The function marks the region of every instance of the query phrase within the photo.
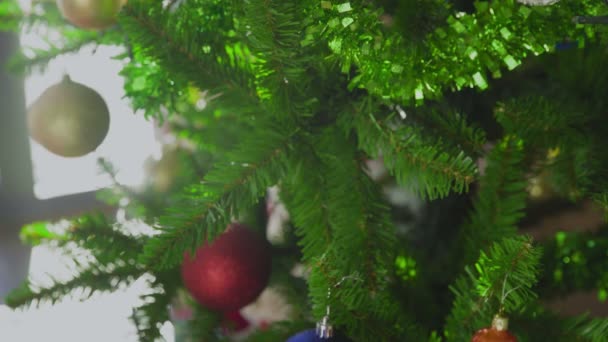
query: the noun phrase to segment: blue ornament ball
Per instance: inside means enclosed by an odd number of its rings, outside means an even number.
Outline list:
[[[576,41],[563,41],[556,44],[555,48],[557,51],[564,50],[574,49],[578,47],[578,42]]]
[[[286,342],[351,342],[351,340],[342,336],[338,334],[336,336],[327,339],[318,337],[314,329],[310,329],[299,333],[289,338]]]

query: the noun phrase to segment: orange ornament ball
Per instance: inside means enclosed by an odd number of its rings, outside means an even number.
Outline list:
[[[472,338],[472,342],[517,342],[516,337],[507,331],[502,331],[491,328],[485,328],[478,331]]]
[[[484,328],[476,332],[471,341],[472,342],[517,342],[517,338],[508,331],[508,319],[504,317],[498,315],[494,317],[491,328]]]
[[[118,14],[127,0],[56,0],[57,5],[63,17],[72,24],[80,28],[94,30],[100,30],[113,26],[116,22]]]
[[[28,129],[32,138],[52,153],[65,157],[77,157],[85,155],[95,150],[104,140],[109,130],[110,117],[108,108],[102,97],[94,90],[82,84],[72,81],[67,75],[62,81],[46,89],[36,101],[32,104],[27,113]]]

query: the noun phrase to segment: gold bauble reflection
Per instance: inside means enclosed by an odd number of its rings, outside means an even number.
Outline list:
[[[51,152],[64,157],[77,157],[85,155],[95,150],[102,142],[108,133],[110,120],[108,107],[102,97],[94,90],[82,84],[72,81],[66,76],[62,81],[46,89],[38,99],[30,107],[27,115],[29,132],[32,138]]]
[[[57,5],[61,13],[66,20],[72,24],[80,28],[94,30],[98,30],[105,29],[112,26],[116,23],[117,17],[122,7],[128,0],[56,0]]]

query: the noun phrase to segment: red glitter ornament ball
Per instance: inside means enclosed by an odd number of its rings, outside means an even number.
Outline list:
[[[184,284],[190,293],[199,303],[207,308],[223,312],[235,311],[254,301],[267,285],[271,270],[271,256],[269,245],[266,240],[242,224],[236,223],[229,225],[226,231],[210,244],[206,244],[199,248],[193,258],[186,252],[181,268]]]
[[[513,335],[507,330],[508,326],[508,319],[504,317],[498,315],[494,317],[491,328],[484,328],[476,332],[471,341],[472,342],[517,342],[517,338]]]

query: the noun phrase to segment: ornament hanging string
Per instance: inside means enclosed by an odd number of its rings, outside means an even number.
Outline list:
[[[509,274],[508,272],[504,277],[501,294],[499,311],[499,315],[503,315],[504,313],[504,303],[509,294],[518,289],[521,288],[521,285],[515,287],[506,291],[506,285]]]
[[[334,336],[334,331],[333,327],[330,322],[331,308],[330,302],[331,300],[332,288],[338,288],[347,280],[363,281],[358,275],[354,274],[353,275],[345,276],[340,279],[337,283],[332,286],[328,288],[327,296],[326,313],[322,320],[316,324],[316,333],[318,337],[323,338],[329,338]]]

